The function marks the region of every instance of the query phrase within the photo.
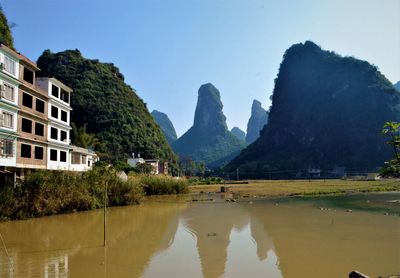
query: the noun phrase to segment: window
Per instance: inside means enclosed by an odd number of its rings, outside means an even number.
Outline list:
[[[82,155],[81,165],[82,164],[86,164],[86,155]]]
[[[59,88],[57,86],[53,85],[52,86],[52,95],[56,97],[57,99],[59,96]]]
[[[2,88],[2,92],[1,96],[8,100],[13,101],[14,101],[14,86],[10,85],[11,84],[4,83]]]
[[[23,80],[29,82],[27,83],[33,84],[34,82],[34,72],[24,67],[23,74]]]
[[[45,112],[45,102],[39,99],[36,99],[36,111],[43,113]]]
[[[33,97],[30,95],[26,93],[23,93],[23,97],[22,102],[23,106],[25,106],[31,108],[32,108],[33,102]]]
[[[51,116],[54,118],[58,118],[58,108],[54,106],[51,106]]]
[[[32,121],[24,118],[22,118],[22,127],[21,129],[23,132],[32,133]]]
[[[69,93],[66,91],[62,89],[61,90],[61,100],[62,100],[67,103],[69,103]]]
[[[50,160],[53,161],[57,161],[57,150],[53,149],[50,149]]]
[[[43,160],[43,147],[41,147],[35,146],[35,154],[34,158],[36,159]]]
[[[0,121],[2,117],[1,126],[8,128],[13,128],[14,124],[14,115],[11,113],[7,112],[3,112],[0,119]]]
[[[1,139],[3,140],[0,140],[0,155],[5,156],[13,156],[14,150],[14,144],[12,140],[5,139]]]
[[[61,120],[65,122],[67,122],[67,112],[63,110],[61,110]]]
[[[4,64],[4,68],[5,70],[13,75],[15,75],[16,71],[16,62],[12,59],[9,57],[5,55],[4,58],[5,63]]]
[[[35,125],[35,135],[44,136],[44,125],[40,123],[36,122]]]
[[[64,151],[60,151],[60,161],[62,162],[66,162],[67,160],[67,153]]]
[[[53,139],[58,140],[58,130],[59,129],[52,127],[51,128],[50,138]]]
[[[80,155],[79,153],[75,153],[73,152],[71,156],[71,163],[74,164],[80,164]]]
[[[21,157],[26,158],[31,158],[31,145],[23,144],[21,144]]]
[[[89,159],[87,163],[88,167],[91,167],[91,161]]]
[[[60,139],[61,141],[65,141],[66,143],[67,137],[67,132],[62,130],[61,129],[61,134]]]

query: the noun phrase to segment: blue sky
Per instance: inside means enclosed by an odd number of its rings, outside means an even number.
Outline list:
[[[253,99],[259,99],[266,109],[271,105],[269,99],[284,51],[292,44],[312,40],[324,48],[346,56],[352,56],[374,63],[391,82],[400,81],[400,0],[342,0],[328,1],[306,0],[302,1],[276,0],[120,0],[107,1],[97,0],[3,0],[1,4],[9,20],[17,25],[12,29],[17,50],[35,61],[45,48],[55,52],[67,49],[79,49],[85,57],[98,59],[104,62],[113,62],[124,74],[126,82],[136,89],[139,95],[147,103],[149,110],[156,109],[168,114],[180,136],[192,125],[197,98],[197,91],[201,84],[211,82],[220,90],[228,127],[238,126],[245,131]]]

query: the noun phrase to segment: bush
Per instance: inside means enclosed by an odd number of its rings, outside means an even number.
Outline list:
[[[106,182],[108,186],[108,205],[114,206],[135,204],[139,203],[143,195],[143,190],[141,185],[136,182],[124,182],[118,178],[113,170],[101,167],[95,167],[93,170],[82,173],[76,173],[56,171],[48,171],[42,170],[31,173],[15,188],[11,186],[4,187],[0,192],[0,219],[19,219],[72,212],[90,210],[103,207],[104,203],[104,190]]]
[[[156,175],[141,175],[137,177],[139,177],[144,187],[144,192],[145,190],[146,195],[152,195],[175,194],[179,194],[188,193],[189,189],[188,188],[188,182],[186,179],[182,178],[179,179],[168,176]],[[135,178],[134,176],[130,179]]]

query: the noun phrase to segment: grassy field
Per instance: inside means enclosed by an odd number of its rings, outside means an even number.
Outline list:
[[[306,196],[311,195],[341,194],[363,192],[379,192],[400,191],[400,180],[359,181],[341,180],[275,180],[251,180],[246,184],[225,184],[231,187],[231,192],[240,195],[260,196],[265,197],[302,195]],[[222,185],[193,185],[188,188],[190,188],[190,192],[196,194],[202,192],[219,192]]]

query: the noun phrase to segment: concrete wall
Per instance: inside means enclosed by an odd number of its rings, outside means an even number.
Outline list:
[[[48,168],[47,167],[47,144],[43,143],[34,142],[30,140],[22,139],[24,138],[18,138],[17,140],[16,167],[23,168],[44,169]],[[21,156],[21,144],[31,145],[31,156],[30,158],[26,158]],[[35,156],[35,147],[42,147],[43,149],[43,159],[36,159]]]
[[[49,144],[48,148],[47,149],[47,169],[52,170],[69,170],[70,160],[69,149],[67,146],[66,148]],[[55,161],[51,160],[50,158],[51,150],[55,150],[57,153],[57,160]],[[66,161],[61,163],[60,158],[60,153],[62,152],[66,152]]]

